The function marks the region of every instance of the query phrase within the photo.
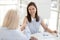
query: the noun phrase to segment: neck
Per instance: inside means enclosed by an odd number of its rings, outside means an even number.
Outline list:
[[[31,15],[32,18],[35,18],[35,15]]]

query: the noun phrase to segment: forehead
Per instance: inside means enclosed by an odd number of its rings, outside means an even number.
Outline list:
[[[34,7],[36,6],[32,5],[27,8],[36,8]]]

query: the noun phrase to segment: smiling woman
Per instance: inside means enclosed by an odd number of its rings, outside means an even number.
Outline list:
[[[34,15],[34,13],[37,13],[35,12],[36,11],[36,8],[34,6],[31,6],[28,9],[29,12],[27,12],[26,8],[27,8],[26,5],[28,5],[29,2],[34,2],[36,5],[37,6],[37,10],[38,10],[38,16],[42,17],[42,18],[47,19],[48,22],[48,28],[50,28],[52,31],[57,30],[57,25],[58,25],[57,22],[58,21],[57,18],[58,18],[58,12],[57,11],[59,10],[56,8],[58,5],[56,4],[57,3],[57,0],[56,1],[54,0],[55,3],[55,6],[54,4],[53,1],[49,0],[46,1],[45,0],[39,0],[37,1],[37,0],[25,0],[23,1],[23,0],[21,0],[21,4],[22,4],[21,7],[22,10],[21,10],[21,15],[23,15],[23,16],[21,16],[21,20],[24,19],[23,23],[26,22],[26,24],[28,24],[28,22],[25,21],[24,16],[27,16],[25,15],[26,13],[30,13],[31,15],[27,14],[28,16],[27,17],[26,20],[28,20],[30,22],[29,27],[32,28],[30,29],[32,31],[31,29],[33,29],[35,31],[34,29],[37,28],[36,25],[34,25],[35,23],[33,23],[33,21],[35,19],[36,16]],[[34,26],[35,28],[33,29]],[[22,5],[24,5],[23,7]],[[33,25],[32,27],[31,25]],[[31,17],[28,17],[31,16]],[[54,6],[52,7],[52,6]],[[53,11],[53,10],[55,10]],[[37,17],[37,18],[39,18]],[[27,19],[27,18],[29,18]],[[34,7],[34,8],[33,8]],[[35,9],[34,8],[35,8]],[[25,9],[25,10],[24,10]],[[51,9],[52,9],[52,10]],[[56,10],[57,10],[57,11]],[[24,12],[23,12],[24,11]],[[36,15],[37,15],[37,14]],[[33,15],[33,16],[32,16]],[[35,17],[34,17],[35,16]],[[32,17],[33,17],[33,18]],[[34,19],[33,19],[34,18]],[[44,20],[45,21],[45,20]],[[32,22],[31,22],[32,21]],[[32,24],[31,23],[32,23]],[[31,24],[31,25],[30,25]],[[41,29],[40,30],[41,30]]]
[[[40,1],[37,1],[37,0],[30,0],[30,1],[26,0],[23,1],[23,0],[21,0],[21,4],[22,4],[20,9],[21,9],[21,12],[20,13],[21,13],[20,18],[22,19],[20,20],[21,24],[22,24],[25,15],[26,16],[26,14],[25,13],[28,13],[26,12],[26,5],[28,5],[29,2],[32,1],[32,2],[35,2],[37,6],[37,9],[38,9],[38,15],[43,18],[44,20],[45,21],[46,18],[48,22],[47,23],[48,23],[48,27],[53,30],[54,27],[54,30],[56,30],[57,29],[57,15],[55,15],[55,14],[58,14],[58,12],[55,13],[55,11],[54,11],[53,12],[51,11],[51,6],[53,4],[51,0],[47,0],[48,1],[40,0]],[[51,23],[52,21],[56,23],[53,23],[53,24]],[[56,8],[56,10],[59,10]],[[52,14],[54,12],[55,14]],[[55,19],[55,21],[52,20]],[[58,5],[56,5],[57,7]],[[52,8],[53,10],[54,8]],[[23,10],[25,11],[23,12]],[[53,16],[55,17],[53,18]],[[23,5],[23,6],[22,6]],[[25,9],[25,10],[24,9]],[[32,12],[31,12],[32,13]],[[53,26],[53,27],[52,27]],[[42,31],[43,31],[43,30]]]

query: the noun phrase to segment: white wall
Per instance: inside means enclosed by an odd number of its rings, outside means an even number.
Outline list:
[[[39,0],[37,1],[38,0],[35,1],[38,8],[38,12],[40,16],[44,19],[47,19],[45,18],[49,19],[50,17],[50,10],[51,0],[45,0],[47,1],[43,0]],[[34,1],[35,0],[33,0],[33,1]]]

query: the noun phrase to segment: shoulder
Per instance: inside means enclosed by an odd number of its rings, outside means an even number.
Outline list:
[[[38,15],[39,21],[41,19],[40,15],[39,17]]]
[[[25,16],[24,21],[24,22],[28,22],[27,16]]]
[[[24,19],[28,20],[27,19],[27,17],[26,15]]]
[[[27,16],[25,16],[24,20],[27,20],[28,22]]]
[[[41,16],[37,16],[39,17],[39,22],[41,23],[43,20]]]
[[[40,16],[38,16],[39,20],[41,20],[43,18]]]

